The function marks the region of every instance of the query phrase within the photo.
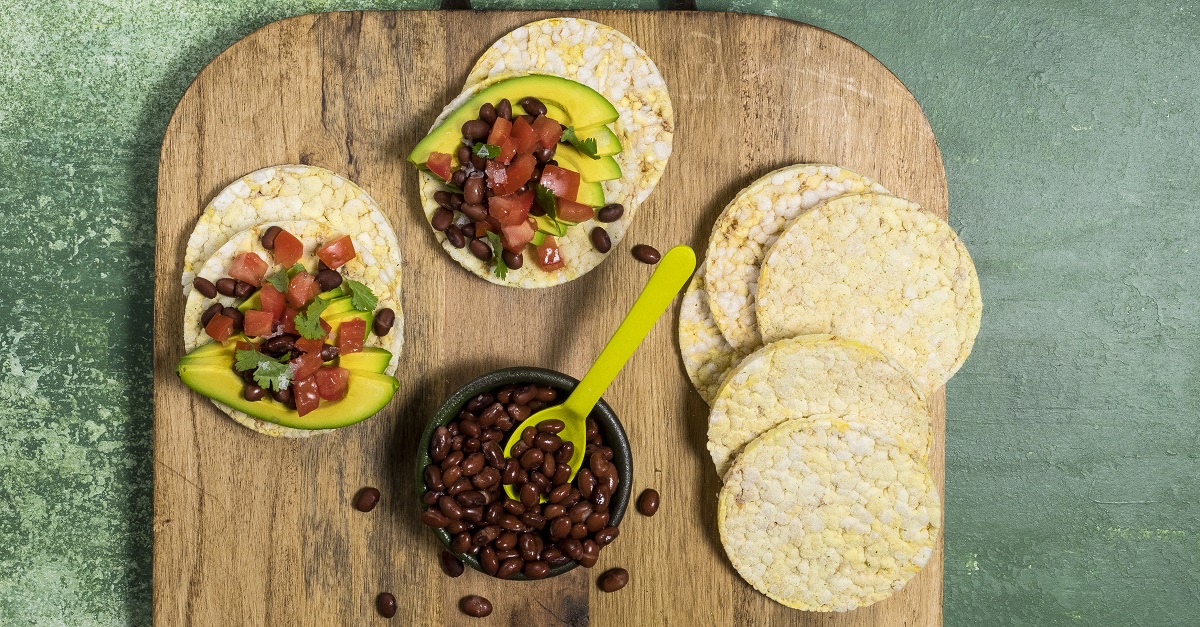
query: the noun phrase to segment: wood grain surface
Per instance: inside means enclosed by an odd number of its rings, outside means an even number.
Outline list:
[[[400,601],[395,625],[713,625],[927,626],[941,624],[942,552],[899,594],[874,606],[842,615],[806,614],[777,605],[742,582],[725,558],[716,533],[715,508],[719,482],[705,448],[707,407],[686,381],[675,340],[676,308],[659,323],[606,395],[628,430],[634,453],[634,494],[653,486],[663,494],[663,507],[653,519],[631,512],[597,566],[539,582],[502,582],[472,571],[455,580],[442,575],[438,565],[439,543],[418,521],[413,465],[418,434],[443,397],[474,376],[499,367],[536,364],[581,377],[652,271],[627,254],[635,243],[704,247],[712,221],[737,190],[767,171],[795,162],[833,162],[863,173],[942,216],[948,208],[945,176],[932,132],[916,101],[883,65],[845,39],[803,24],[757,16],[693,12],[585,12],[573,14],[610,24],[632,37],[653,57],[669,85],[676,115],[675,148],[664,177],[620,246],[595,271],[567,285],[533,292],[490,285],[461,269],[438,247],[421,213],[415,171],[402,158],[456,93],[473,62],[491,42],[516,26],[551,14],[506,12],[367,12],[303,16],[268,25],[232,46],[205,68],[181,100],[164,137],[159,176],[155,305],[154,621],[156,625],[385,625],[373,609],[376,594],[391,590]],[[398,375],[401,388],[388,408],[368,422],[308,441],[274,440],[243,429],[176,378],[183,300],[179,286],[185,242],[205,204],[227,183],[262,166],[296,162],[324,166],[357,181],[377,199],[398,233],[403,250],[406,342]],[[935,443],[931,462],[940,487],[944,476],[944,394],[933,399]],[[485,594],[497,610],[479,622],[459,614],[457,600],[465,594]],[[594,577],[614,565],[630,570],[630,586],[612,595],[598,591]],[[369,515],[350,508],[351,497],[363,485],[378,485],[385,498]]]

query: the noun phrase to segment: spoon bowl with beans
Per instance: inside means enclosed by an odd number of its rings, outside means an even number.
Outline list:
[[[571,443],[574,451],[568,463],[570,470],[568,480],[573,480],[581,467],[587,442],[587,417],[625,364],[695,270],[696,258],[694,251],[688,246],[676,246],[664,256],[629,312],[587,373],[563,403],[546,408],[534,414],[521,423],[522,429],[513,432],[503,450],[506,458],[511,458],[514,446],[531,436],[525,431],[532,428],[535,437],[553,436],[563,443]],[[513,485],[506,485],[505,489],[511,499],[520,500],[521,496]],[[527,451],[526,456],[542,452],[535,446]],[[522,458],[521,465],[526,466],[526,461]]]

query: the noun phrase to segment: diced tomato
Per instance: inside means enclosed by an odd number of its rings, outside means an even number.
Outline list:
[[[507,184],[507,169],[504,164],[498,160],[490,160],[486,163],[485,170],[487,177],[487,185],[494,190],[498,187],[505,187]]]
[[[562,220],[579,223],[593,218],[595,214],[595,210],[591,207],[565,198],[560,198],[557,202],[557,217]]]
[[[344,321],[339,325],[337,342],[340,355],[358,352],[362,350],[364,340],[366,336],[366,321],[359,318],[356,318]]]
[[[267,271],[268,266],[257,253],[247,252],[235,257],[228,271],[230,277],[256,286],[260,285]]]
[[[205,332],[216,341],[223,342],[231,337],[233,330],[233,319],[222,314],[217,314],[213,316],[205,327]]]
[[[261,309],[271,313],[276,320],[281,318],[286,305],[286,296],[269,283],[264,284],[260,292]]]
[[[270,335],[273,331],[276,318],[271,312],[260,310],[249,310],[244,313],[243,329],[247,336],[259,337]]]
[[[491,230],[491,225],[487,223],[483,222],[476,222],[474,226],[474,232],[476,238],[480,238],[484,237],[489,230]],[[494,220],[490,215],[488,218]]]
[[[320,400],[319,389],[317,385],[315,377],[309,376],[310,377],[297,379],[292,382],[292,391],[297,413],[302,416],[316,409],[319,405]]]
[[[503,143],[499,144],[500,152],[496,159],[496,160],[505,165],[510,163],[517,152],[517,143],[513,138],[509,137]]]
[[[580,181],[579,173],[553,165],[547,164],[543,168],[540,184],[553,192],[556,197],[567,200],[574,201],[577,197]]]
[[[510,252],[519,255],[533,238],[536,232],[528,219],[520,224],[502,227],[502,235],[501,239],[503,247]]]
[[[355,257],[355,250],[353,242],[349,235],[344,235],[334,240],[328,242],[317,251],[318,258],[325,263],[325,265],[331,269],[337,269]]]
[[[516,143],[518,153],[529,153],[538,148],[540,143],[540,138],[531,125],[523,118],[517,118],[513,123],[510,133],[512,138]]]
[[[236,350],[253,350],[255,349],[254,345],[249,342],[241,341],[236,343]]]
[[[313,276],[307,272],[298,272],[289,282],[286,295],[287,303],[292,308],[299,309],[308,303],[313,297],[319,293],[320,288]]]
[[[294,380],[303,379],[311,376],[323,366],[319,353],[305,353],[297,357],[293,357],[289,363],[294,369],[294,376]]]
[[[328,401],[335,401],[343,399],[347,391],[350,371],[344,368],[326,366],[317,371],[315,377],[320,397]]]
[[[295,316],[298,314],[298,310],[290,307],[289,307],[284,310],[281,319],[283,332],[294,335],[298,334],[294,321]]]
[[[534,200],[535,194],[531,189],[526,191],[502,196],[497,194],[488,199],[488,205],[489,215],[497,220],[501,226],[514,226],[526,223],[530,209]]]
[[[438,152],[431,152],[426,163],[426,167],[434,174],[439,177],[444,181],[448,181],[451,176],[451,162],[452,158],[450,154]]]
[[[332,326],[322,318],[319,323],[323,331],[324,331],[325,337],[329,337],[332,330]]]
[[[535,259],[541,269],[545,271],[552,271],[564,267],[565,263],[563,259],[556,240],[554,236],[547,236],[542,245],[536,246]]]
[[[309,339],[301,337],[294,342],[297,349],[306,354],[313,353],[320,353],[324,346],[324,341],[321,339]]]
[[[487,143],[496,146],[500,146],[509,138],[512,127],[512,123],[508,120],[498,116],[492,127],[487,139]]]
[[[281,230],[277,235],[274,243],[273,256],[276,263],[286,267],[290,267],[300,260],[303,254],[303,244],[299,239],[289,232],[285,230]]]
[[[504,183],[491,186],[494,193],[501,196],[514,193],[529,181],[537,164],[536,158],[531,154],[526,153],[518,155],[506,169]]]
[[[532,128],[539,138],[542,147],[548,149],[554,148],[559,142],[563,131],[562,127],[558,122],[543,115],[539,115],[533,124]]]

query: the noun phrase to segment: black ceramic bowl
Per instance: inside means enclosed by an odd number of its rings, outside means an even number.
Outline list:
[[[429,451],[430,443],[434,430],[456,418],[465,404],[473,397],[509,384],[530,383],[549,386],[568,394],[579,384],[576,379],[553,370],[529,367],[517,367],[495,371],[481,376],[464,385],[447,399],[428,423],[419,443],[416,471],[417,499],[425,494],[424,469],[432,462]],[[610,505],[610,526],[618,526],[628,505],[632,484],[632,458],[627,436],[611,407],[602,398],[589,416],[597,422],[605,442],[614,452],[613,461],[619,473],[620,482]],[[548,577],[556,576],[574,569],[579,563],[571,561],[550,570]],[[476,570],[484,572],[475,555],[457,554],[459,558]],[[451,536],[445,529],[433,529],[442,543],[450,550]],[[512,580],[526,580],[526,576],[519,572]],[[423,510],[427,507],[422,501],[419,507]]]

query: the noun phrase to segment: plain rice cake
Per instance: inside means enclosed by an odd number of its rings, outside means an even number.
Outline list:
[[[706,403],[712,404],[722,381],[728,372],[744,355],[729,344],[716,326],[709,309],[704,277],[704,267],[702,263],[697,269],[682,299],[678,329],[678,338],[682,361],[691,382]]]

